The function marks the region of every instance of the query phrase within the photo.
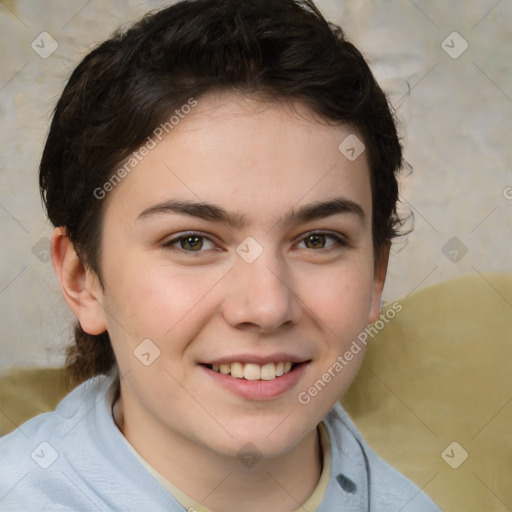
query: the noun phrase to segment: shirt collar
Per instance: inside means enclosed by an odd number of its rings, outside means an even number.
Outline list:
[[[351,423],[341,405],[337,403],[328,413],[323,422],[330,436],[332,461],[330,482],[318,512],[333,512],[337,510],[352,510],[360,512],[369,511],[369,499],[370,479],[369,466],[364,449],[352,427]]]

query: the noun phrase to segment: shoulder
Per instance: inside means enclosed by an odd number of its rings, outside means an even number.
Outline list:
[[[52,510],[61,510],[58,505],[59,497],[67,492],[77,494],[69,468],[70,462],[90,447],[90,437],[83,434],[87,429],[80,426],[88,416],[97,418],[97,414],[92,414],[97,403],[104,397],[112,381],[111,377],[102,376],[93,378],[74,389],[60,402],[54,411],[39,415],[18,426],[13,432],[0,438],[0,503],[0,510],[43,510],[49,503],[44,497],[56,500],[51,502]],[[80,444],[76,444],[76,433],[80,435]]]
[[[76,419],[92,408],[100,397],[104,397],[114,378],[102,375],[92,378],[78,386],[62,399],[54,411],[41,414],[34,417],[19,426],[12,432],[0,438],[0,447],[4,448],[18,446],[34,436],[46,433],[52,436],[58,435],[62,436],[64,430],[69,426],[73,425]]]
[[[333,479],[338,478],[338,486],[342,482],[347,480],[355,485],[366,487],[369,510],[377,510],[381,512],[401,510],[403,512],[441,512],[436,504],[411,481],[392,467],[375,453],[366,442],[351,419],[341,405],[337,403],[329,412],[324,421],[331,438],[331,446],[333,461]],[[350,463],[345,462],[349,459]]]
[[[98,376],[82,384],[65,397],[53,412],[40,415],[23,424],[10,434],[0,439],[0,511],[5,512],[25,510],[37,511],[102,510],[123,510],[128,512],[133,510],[172,511],[183,510],[177,502],[141,465],[127,447],[125,440],[112,419],[111,412],[113,376]]]
[[[16,456],[18,452],[23,453],[32,446],[34,439],[44,438],[49,439],[58,437],[64,438],[68,430],[75,425],[78,418],[85,414],[93,405],[98,394],[103,388],[107,389],[110,382],[108,378],[101,376],[84,382],[63,398],[54,411],[41,414],[34,417],[19,426],[12,432],[0,438],[0,452],[3,456]]]

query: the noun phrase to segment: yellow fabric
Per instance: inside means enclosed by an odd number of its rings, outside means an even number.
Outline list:
[[[312,494],[308,499],[296,512],[316,512],[321,503],[327,489],[330,479],[331,467],[332,463],[331,444],[328,432],[322,422],[318,426],[323,457],[322,462],[323,463],[321,475],[318,483]]]
[[[512,510],[512,435],[512,274],[482,274],[476,273],[418,291],[399,301],[403,308],[373,339],[368,337],[367,353],[356,379],[341,401],[372,448],[392,465],[422,488],[445,512],[504,512]],[[0,435],[7,433],[32,416],[52,409],[70,388],[61,370],[55,369],[13,370],[0,379]],[[461,459],[462,449],[468,453],[467,459],[454,470],[445,460],[456,466]]]
[[[15,367],[10,369],[8,373],[0,377],[0,436],[10,432],[30,418],[44,412],[53,411],[58,403],[73,387],[62,369],[55,368],[25,369]]]
[[[332,458],[331,451],[331,445],[328,433],[324,425],[322,423],[318,425],[321,447],[323,455],[323,463],[322,472],[318,483],[312,494],[308,499],[296,512],[316,512],[326,492],[330,476]],[[135,449],[125,438],[123,438],[130,450],[137,459],[154,478],[187,510],[198,512],[211,512],[211,510],[198,503],[172,484],[153,468]]]
[[[404,309],[375,337],[368,341],[367,352],[361,368],[352,385],[341,401],[369,445],[383,458],[423,489],[446,512],[504,512],[512,510],[512,318],[512,274],[479,274],[475,273],[419,291],[400,301]],[[457,442],[468,454],[468,458],[455,470],[440,456],[452,442]],[[461,460],[462,451],[456,447],[450,460],[453,464]]]

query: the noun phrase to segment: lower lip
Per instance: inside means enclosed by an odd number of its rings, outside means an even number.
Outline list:
[[[229,391],[247,400],[266,400],[277,397],[291,390],[297,383],[306,369],[308,362],[304,362],[296,365],[291,371],[283,375],[272,380],[250,380],[236,378],[216,372],[203,365],[201,367],[213,380]]]

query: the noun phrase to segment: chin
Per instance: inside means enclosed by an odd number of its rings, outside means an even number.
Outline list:
[[[257,456],[271,459],[287,453],[315,428],[317,422],[312,425],[305,425],[297,424],[295,414],[271,415],[267,418],[260,418],[256,421],[252,418],[237,421],[236,425],[229,426],[227,429],[233,437],[228,439],[224,438],[227,442],[218,447],[226,455],[239,458],[248,452],[248,456]]]

